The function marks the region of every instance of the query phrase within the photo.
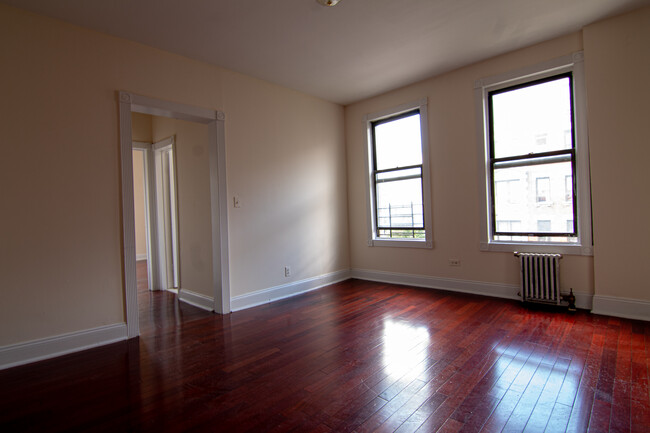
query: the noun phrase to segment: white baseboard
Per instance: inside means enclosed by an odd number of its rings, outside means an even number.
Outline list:
[[[638,320],[650,321],[650,302],[646,301],[633,299],[600,295],[595,295],[593,299],[593,306],[592,313]]]
[[[366,280],[428,288],[480,295],[507,299],[518,300],[522,299],[517,294],[520,290],[518,285],[511,285],[499,283],[491,283],[475,281],[397,273],[381,271],[358,269],[351,269],[351,277]],[[587,293],[578,293],[574,292],[576,299],[576,307],[583,309],[591,309],[591,301],[592,295]]]
[[[456,292],[467,293],[516,300],[521,299],[517,294],[520,288],[516,285],[511,285],[495,283],[491,283],[436,277],[396,273],[381,271],[358,269],[351,270],[351,277],[360,279],[381,282],[407,285],[426,288],[446,290]]]
[[[342,270],[319,276],[261,290],[251,293],[231,298],[231,311],[237,311],[305,293],[314,290],[318,289],[324,286],[346,280],[350,278],[350,270]]]
[[[147,254],[136,254],[136,261],[147,260]]]
[[[0,347],[0,370],[20,365],[26,364],[104,345],[127,339],[127,325],[123,323],[76,332],[56,336],[8,346]]]
[[[186,303],[210,312],[214,311],[214,298],[188,290],[182,288],[178,293],[179,300]]]

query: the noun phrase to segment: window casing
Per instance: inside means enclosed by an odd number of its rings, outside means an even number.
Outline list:
[[[592,254],[591,214],[583,60],[580,52],[510,73],[478,80],[475,86],[478,123],[478,143],[482,158],[480,179],[482,209],[481,224],[481,250],[502,251],[554,252],[588,255]],[[504,195],[504,180],[514,184],[514,180],[519,180],[518,198],[513,200],[511,191]],[[522,220],[517,226],[504,221]]]
[[[392,246],[426,248],[432,248],[430,201],[430,186],[426,99],[365,116],[364,120],[367,130],[366,155],[367,168],[368,246]]]

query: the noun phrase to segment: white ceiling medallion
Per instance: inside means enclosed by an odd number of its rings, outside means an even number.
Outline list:
[[[335,6],[341,0],[316,0],[318,3],[324,6],[329,6],[327,7]]]

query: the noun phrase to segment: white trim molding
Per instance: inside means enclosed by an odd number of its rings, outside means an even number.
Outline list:
[[[351,274],[352,278],[373,281],[442,290],[516,300],[521,299],[517,294],[519,290],[519,285],[511,285],[496,283],[492,283],[427,276],[361,269],[352,269]]]
[[[397,273],[381,271],[360,269],[351,269],[351,278],[388,283],[406,285],[418,287],[479,295],[498,298],[516,300],[522,300],[518,293],[521,288],[517,285],[484,282],[418,275]],[[587,293],[578,292],[574,292],[576,299],[576,306],[581,309],[591,309],[592,295]]]
[[[178,299],[183,302],[210,312],[214,312],[214,298],[185,289],[181,289],[178,294]]]
[[[282,285],[277,286],[238,296],[232,298],[231,303],[232,311],[237,311],[257,306],[298,295],[349,279],[350,277],[350,271],[346,269]]]
[[[123,323],[99,327],[82,331],[65,334],[8,346],[0,347],[0,370],[56,357],[120,341],[127,340],[127,325]]]
[[[602,295],[595,295],[593,299],[593,306],[592,313],[597,314],[637,320],[650,321],[650,302],[642,300],[608,296]]]

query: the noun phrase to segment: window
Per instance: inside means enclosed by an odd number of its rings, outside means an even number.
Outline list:
[[[572,220],[567,220],[566,223],[566,228],[567,232],[570,232],[574,230],[574,221]]]
[[[482,250],[511,251],[525,247],[526,251],[592,254],[588,155],[587,150],[582,53],[577,53],[517,72],[477,81],[475,88],[481,126],[479,145],[485,163],[481,182],[483,209],[481,236]],[[519,199],[514,201],[504,187],[504,180],[511,182],[518,180],[521,186],[518,190]],[[503,221],[520,221],[515,225],[506,225]]]
[[[537,223],[537,229],[538,233],[547,233],[551,232],[551,220],[538,220]],[[550,241],[550,237],[546,236],[539,236],[538,239],[540,241]]]
[[[551,220],[538,220],[537,223],[537,228],[538,232],[542,233],[546,233],[551,232]]]
[[[568,202],[573,200],[574,199],[573,190],[573,176],[569,175],[565,175],[565,180],[564,184],[565,190],[565,196],[564,200]]]
[[[536,203],[545,203],[550,201],[550,177],[537,177],[536,180]]]
[[[570,148],[572,147],[573,139],[573,135],[571,130],[565,130],[564,137],[564,142],[565,148]]]
[[[497,223],[497,230],[500,231],[519,231],[520,227],[521,221],[513,220],[497,220],[496,225]]]
[[[521,194],[520,185],[522,182],[518,179],[510,179],[506,180],[495,180],[495,195],[505,204],[515,204],[520,203],[521,199]]]
[[[415,103],[406,104],[391,110],[366,116],[368,147],[369,245],[428,247],[432,247],[431,236],[428,148],[426,124],[426,99]]]

